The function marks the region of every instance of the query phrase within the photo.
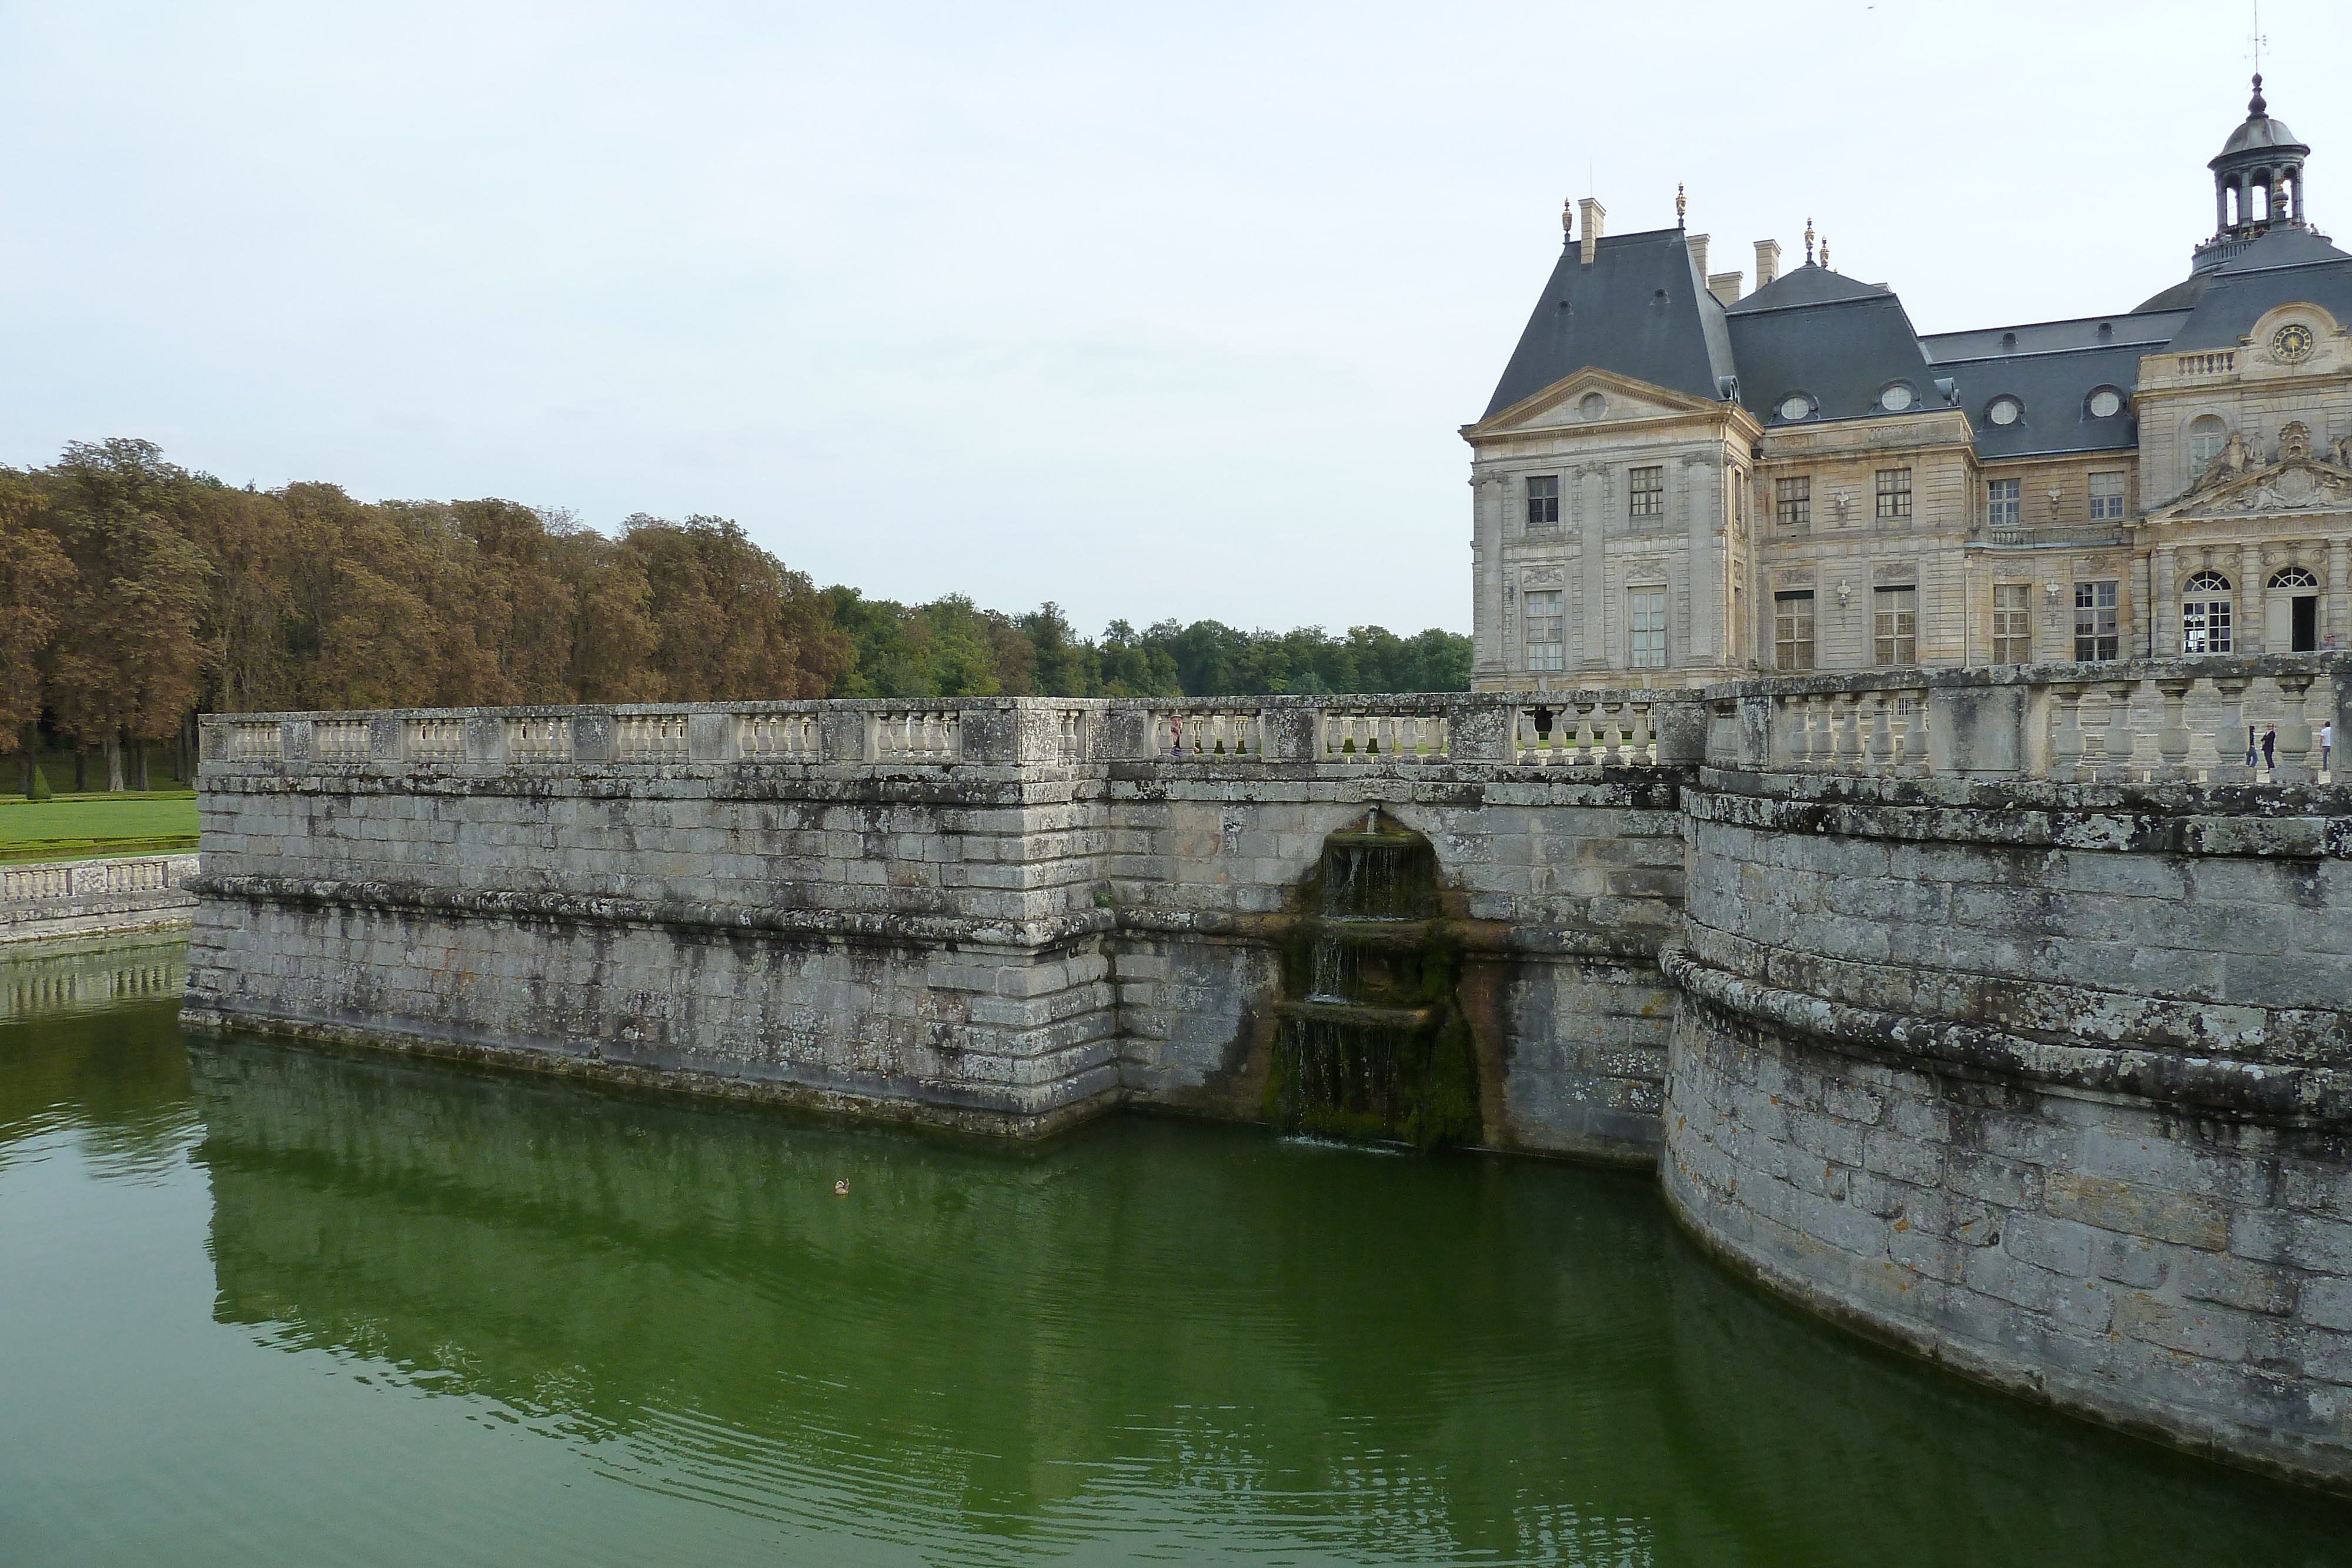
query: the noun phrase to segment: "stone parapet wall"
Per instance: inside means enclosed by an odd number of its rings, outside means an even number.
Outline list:
[[[0,865],[0,943],[88,936],[187,924],[198,900],[185,885],[198,869],[198,854],[185,853]]]
[[[1752,773],[1706,768],[1684,800],[1691,848],[1684,938],[1661,958],[1678,992],[1662,1176],[1675,1208],[1707,1244],[1775,1289],[1970,1374],[2177,1443],[2352,1490],[2352,821],[2346,792],[2331,787],[2006,783]]]

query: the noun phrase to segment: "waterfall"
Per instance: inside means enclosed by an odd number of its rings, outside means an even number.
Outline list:
[[[1475,1064],[1467,1026],[1454,996],[1458,957],[1440,922],[1435,855],[1427,840],[1375,811],[1327,838],[1318,873],[1305,890],[1298,932],[1285,957],[1285,993],[1268,1078],[1268,1113],[1278,1126],[1331,1135],[1430,1145],[1475,1140],[1480,1130]]]

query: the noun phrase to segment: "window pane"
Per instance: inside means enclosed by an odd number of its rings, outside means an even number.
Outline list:
[[[1559,517],[1559,476],[1530,476],[1528,480],[1527,519],[1529,527],[1541,527],[1558,524]]]
[[[2074,658],[2079,661],[2112,660],[2119,657],[2118,584],[2112,580],[2076,583],[2074,592],[2075,612]]]
[[[2032,662],[2031,609],[2031,584],[2002,584],[1994,587],[1994,662],[1998,664],[2020,664]]]
[[[1778,593],[1775,597],[1775,667],[1785,670],[1803,670],[1814,668],[1814,597],[1811,591]]]
[[[1883,665],[1905,665],[1916,664],[1916,592],[1914,587],[1876,589],[1874,595],[1874,637],[1876,663]]]
[[[1911,469],[1906,467],[1876,471],[1876,517],[1887,519],[1906,518],[1912,516],[1911,495]]]
[[[1522,599],[1526,621],[1527,667],[1537,672],[1559,671],[1564,668],[1564,623],[1562,612],[1563,594],[1558,591],[1527,592]]]
[[[1993,480],[1988,483],[1988,522],[1993,526],[2014,527],[2019,523],[2021,516],[2021,480],[2012,478]]]
[[[1638,517],[1663,515],[1664,466],[1633,468],[1630,472],[1630,497],[1629,515]]]
[[[1630,656],[1633,668],[1663,668],[1667,666],[1666,632],[1666,593],[1663,591],[1640,591],[1629,594],[1631,641]]]
[[[1810,523],[1810,476],[1801,476],[1775,480],[1775,520],[1781,525],[1806,525]]]

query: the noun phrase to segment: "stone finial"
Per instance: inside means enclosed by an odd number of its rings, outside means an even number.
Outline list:
[[[1815,232],[1812,220],[1809,215],[1803,235],[1806,250],[1806,262],[1808,266],[1815,264]]]
[[[1687,205],[1685,185],[1678,181],[1675,205],[1678,228],[1684,227],[1686,215]]]
[[[1563,232],[1563,244],[1572,243],[1574,228],[1575,203],[1574,198],[1564,198],[1560,217]]]
[[[1823,270],[1832,270],[1830,257],[1830,252],[1825,235],[1821,239],[1820,251],[1820,264]]]

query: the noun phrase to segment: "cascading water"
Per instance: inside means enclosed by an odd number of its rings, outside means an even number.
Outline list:
[[[1308,883],[1297,934],[1285,956],[1285,993],[1266,1090],[1269,1118],[1288,1130],[1432,1146],[1475,1140],[1480,1131],[1475,1070],[1468,1030],[1454,996],[1459,954],[1442,934],[1434,852],[1427,840],[1374,810],[1360,823],[1328,836],[1317,875]]]

